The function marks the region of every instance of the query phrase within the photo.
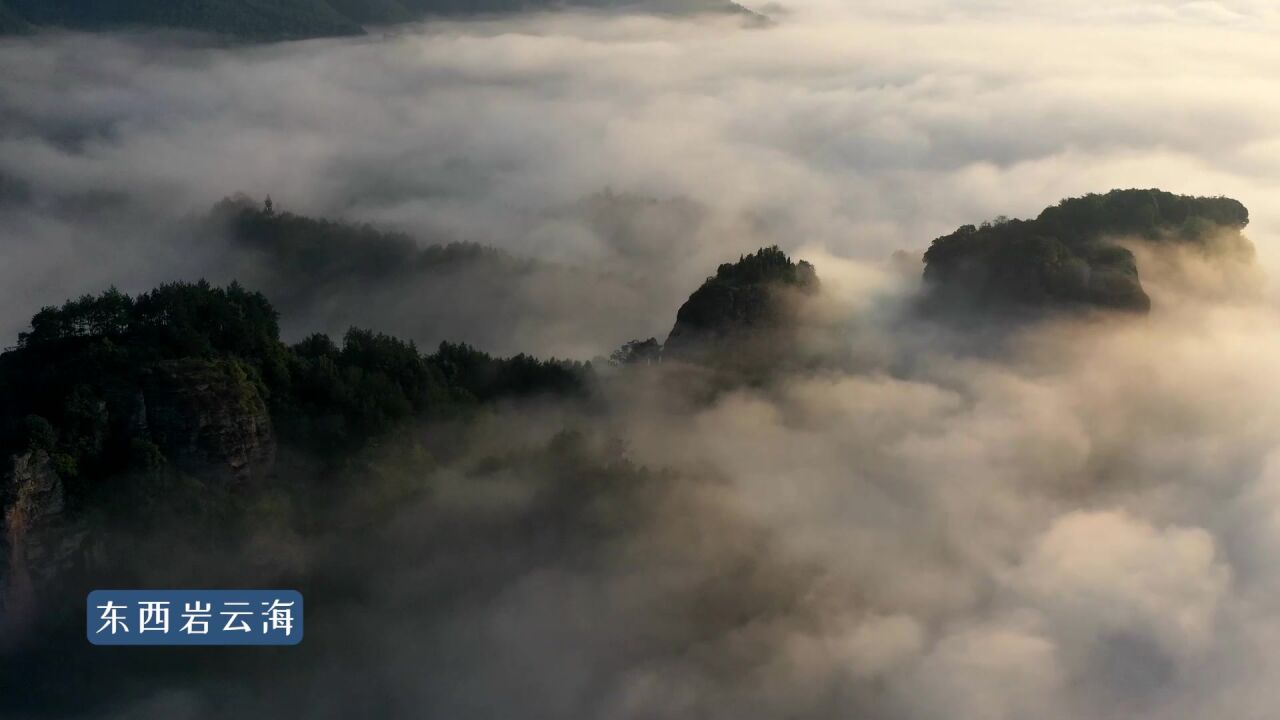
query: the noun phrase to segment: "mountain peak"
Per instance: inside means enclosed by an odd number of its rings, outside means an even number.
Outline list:
[[[677,313],[677,319],[664,347],[664,358],[693,362],[724,361],[734,357],[740,360],[755,353],[764,353],[771,357],[785,340],[778,332],[785,330],[794,313],[794,302],[798,297],[815,293],[820,284],[813,266],[805,261],[794,262],[775,245],[743,256],[736,263],[725,263],[694,292]]]

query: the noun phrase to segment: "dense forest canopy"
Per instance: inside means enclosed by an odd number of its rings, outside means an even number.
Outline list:
[[[615,446],[567,428],[529,445],[502,442],[500,451],[483,456],[470,438],[487,416],[550,400],[587,413],[596,382],[590,364],[518,356],[501,359],[461,343],[443,343],[432,353],[385,334],[352,328],[338,341],[316,333],[291,346],[280,341],[277,312],[263,295],[234,284],[223,288],[200,282],[168,284],[134,297],[113,289],[40,310],[15,346],[0,354],[0,667],[0,677],[25,685],[21,694],[0,693],[0,708],[88,707],[95,696],[107,707],[133,691],[117,684],[149,666],[146,657],[114,658],[65,651],[84,637],[73,621],[90,586],[232,583],[286,584],[327,597],[334,620],[373,583],[402,577],[406,559],[449,580],[428,601],[453,603],[503,588],[531,557],[550,564],[616,536],[615,517],[637,513],[635,493],[660,489],[665,477],[627,463]],[[479,490],[510,475],[546,479],[524,486],[520,512],[485,516],[478,526],[467,495],[452,500],[432,495],[459,475]],[[144,671],[151,678],[200,666],[210,678],[244,671],[243,662],[196,653],[183,663]],[[415,513],[432,541],[415,550],[396,538],[394,519],[426,498],[433,501]],[[341,647],[342,632],[321,632],[307,642]],[[298,547],[316,551],[302,570],[287,561]],[[265,533],[284,545],[265,549],[254,542]],[[325,625],[322,612],[308,615],[308,624]],[[472,560],[457,565],[458,552]]]
[[[599,268],[571,267],[523,256],[476,243],[456,240],[446,232],[419,228],[413,236],[364,224],[307,217],[240,196],[222,201],[194,228],[209,259],[208,274],[224,282],[234,279],[263,291],[282,315],[282,336],[297,339],[316,331],[339,336],[350,326],[366,327],[431,346],[443,341],[463,341],[512,354],[523,352],[556,353],[536,322],[560,308],[569,309],[598,296],[596,286],[610,282]]]
[[[1129,189],[1068,199],[1046,209],[1034,220],[999,219],[979,226],[965,225],[949,235],[935,239],[925,255],[924,279],[935,309],[976,306],[994,310],[1076,306],[1147,311],[1151,302],[1140,282],[1139,269],[1132,252],[1121,244],[1125,240],[1184,245],[1209,250],[1221,234],[1238,237],[1250,218],[1242,203],[1226,197],[1191,197],[1158,190]]]
[[[203,283],[172,283],[133,298],[114,289],[39,311],[16,347],[0,356],[0,395],[6,399],[0,419],[0,447],[6,455],[26,449],[33,428],[52,428],[54,441],[47,449],[86,483],[129,469],[139,441],[150,441],[133,420],[156,376],[171,376],[179,366],[184,377],[232,374],[242,380],[232,385],[263,402],[281,440],[321,454],[348,451],[408,420],[444,415],[484,402],[543,394],[582,396],[590,385],[590,367],[579,363],[539,360],[525,356],[499,359],[464,345],[443,343],[434,354],[421,354],[413,343],[353,327],[339,344],[322,335],[313,335],[291,347],[279,341],[277,313],[262,295],[234,284],[223,289]]]
[[[533,261],[519,259],[496,249],[470,242],[448,242],[420,246],[415,239],[404,233],[384,231],[370,225],[313,218],[275,209],[270,198],[259,206],[244,196],[235,196],[216,204],[207,219],[214,232],[226,233],[232,249],[262,260],[257,265],[271,274],[264,279],[285,298],[333,292],[343,286],[392,281],[439,268],[455,269],[466,264],[482,264],[496,270],[500,266],[508,272],[518,272],[531,266]]]

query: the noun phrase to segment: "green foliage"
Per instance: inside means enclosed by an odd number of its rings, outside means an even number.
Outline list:
[[[1218,228],[1243,229],[1249,222],[1249,212],[1239,201],[1224,197],[1191,197],[1152,189],[1148,190],[1119,190],[1064,200],[1057,205],[1046,209],[1034,222],[1038,232],[1054,236],[1071,245],[1086,243],[1107,235],[1137,236],[1150,240],[1174,239],[1199,242],[1210,232]]]
[[[129,468],[134,471],[145,472],[155,471],[163,467],[167,461],[158,445],[149,439],[140,437],[132,437],[129,441]]]
[[[402,233],[381,231],[371,226],[310,218],[257,204],[241,194],[218,203],[208,217],[209,234],[230,240],[230,249],[244,259],[252,280],[259,287],[269,288],[272,300],[285,312],[314,307],[322,301],[342,296],[365,297],[371,284],[382,288],[432,282],[434,273],[472,273],[496,294],[504,292],[513,277],[534,266],[532,261],[518,259],[504,252],[473,243],[453,242],[422,247],[413,238]]]
[[[720,265],[715,276],[709,277],[678,310],[676,323],[664,346],[664,357],[719,365],[744,363],[765,366],[780,358],[775,351],[784,351],[790,340],[785,337],[793,319],[786,297],[790,290],[805,294],[817,291],[819,283],[814,267],[805,261],[794,262],[775,245],[741,257],[738,262]]]
[[[218,402],[243,418],[263,414],[263,398],[281,441],[319,456],[334,457],[350,452],[417,419],[450,416],[477,403],[545,394],[581,396],[590,388],[590,365],[527,357],[495,358],[465,345],[442,344],[437,354],[423,356],[413,343],[355,327],[346,333],[340,347],[325,335],[312,335],[291,348],[279,341],[276,310],[261,295],[234,284],[222,289],[203,282],[167,284],[134,299],[114,289],[39,311],[15,348],[0,357],[0,453],[15,452],[31,444],[66,457],[68,467],[81,468],[82,492],[112,475],[154,472],[168,466],[164,448],[170,439],[163,429],[148,426],[148,417],[159,411],[149,399],[154,392],[165,401],[165,422],[183,427],[184,419],[167,417],[185,407],[178,401],[187,386],[207,388],[190,396],[201,402]]]
[[[248,291],[234,282],[225,289],[212,287],[205,281],[196,284],[178,283],[167,284],[140,296],[135,303],[134,321],[129,325],[135,336],[145,344],[158,346],[171,355],[207,357],[218,355],[233,355],[257,364],[270,363],[279,352],[278,339],[279,331],[277,314],[261,293]]]
[[[408,419],[449,403],[454,396],[440,372],[423,358],[413,345],[386,335],[353,328],[346,335],[340,349],[325,335],[313,335],[292,348],[287,399],[277,404],[276,415],[282,419],[282,432],[314,449],[341,449],[388,431]]]
[[[98,296],[86,295],[57,307],[45,307],[33,317],[30,331],[19,334],[19,348],[32,348],[80,338],[104,339],[135,345],[157,357],[210,357],[221,354],[231,354],[262,361],[272,356],[279,332],[276,313],[261,293],[251,292],[234,283],[224,290],[201,281],[197,283],[171,283],[139,296],[136,300],[113,288]]]
[[[27,415],[22,421],[20,447],[32,450],[52,451],[57,446],[57,432],[49,421],[38,415]]]
[[[719,266],[716,275],[707,281],[733,286],[741,286],[774,283],[803,286],[815,285],[817,281],[816,273],[812,265],[804,261],[793,263],[789,257],[775,245],[741,257],[737,263],[726,263]]]
[[[416,249],[414,241],[406,235],[382,232],[366,225],[353,225],[310,218],[276,210],[270,206],[256,207],[245,197],[240,196],[221,201],[214,209],[212,218],[227,227],[232,240],[244,247],[269,256],[279,265],[306,278],[309,283],[326,284],[339,277],[383,278],[402,272],[412,264]]]
[[[514,260],[498,250],[469,242],[456,242],[420,248],[414,238],[402,233],[382,231],[368,224],[354,224],[314,218],[276,210],[269,197],[260,208],[246,196],[240,194],[225,199],[214,206],[209,219],[227,230],[235,243],[268,256],[278,265],[300,274],[312,283],[326,283],[341,277],[382,279],[418,269],[479,258]]]
[[[507,398],[529,397],[542,394],[568,396],[585,394],[589,388],[591,369],[589,364],[552,359],[543,361],[521,353],[511,358],[495,358],[464,344],[453,344],[445,342],[440,345],[436,354],[429,357],[428,361],[439,369],[451,387],[465,392],[471,397],[484,402]]]
[[[120,336],[126,331],[132,319],[133,300],[113,287],[99,296],[84,296],[75,300],[68,300],[62,307],[47,307],[38,312],[31,320],[31,331],[19,334],[19,345],[38,344],[74,337],[93,335],[106,336]]]
[[[79,466],[75,457],[66,453],[55,452],[51,454],[50,459],[55,472],[64,480],[73,479],[79,476]]]
[[[622,366],[638,364],[655,364],[661,360],[662,347],[654,337],[646,340],[631,340],[610,354],[610,364],[617,366]]]
[[[1095,306],[1144,311],[1151,305],[1140,283],[1136,262],[1131,252],[1113,241],[1122,236],[1154,242],[1205,243],[1219,232],[1237,233],[1248,224],[1248,210],[1233,199],[1180,196],[1157,190],[1118,190],[1065,200],[1043,211],[1035,220],[1010,220],[1003,217],[979,227],[964,225],[952,234],[936,239],[926,253],[924,275],[935,307],[969,306],[1034,307],[1070,305]]]

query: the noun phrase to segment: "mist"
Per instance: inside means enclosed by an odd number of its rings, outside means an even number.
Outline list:
[[[823,361],[777,374],[767,383],[690,394],[703,370],[671,364],[620,369],[604,379],[602,405],[554,402],[506,406],[460,428],[422,427],[411,431],[420,443],[452,446],[428,477],[390,444],[353,472],[318,536],[263,522],[236,554],[211,558],[159,531],[138,542],[147,578],[172,580],[177,557],[185,580],[308,577],[308,637],[303,646],[267,656],[193,656],[166,669],[133,670],[109,717],[259,717],[290,711],[323,718],[369,713],[398,717],[440,711],[453,717],[1160,718],[1251,716],[1273,706],[1274,569],[1279,389],[1270,368],[1280,340],[1276,309],[1249,288],[1222,297],[1175,254],[1145,279],[1157,302],[1150,316],[1055,318],[1029,326],[986,328],[995,344],[982,348],[902,309],[914,288],[880,276],[881,298],[868,309],[847,302],[850,281],[864,290],[875,269],[833,266],[809,309],[801,348]]]
[[[468,240],[578,267],[602,310],[564,302],[520,319],[532,340],[554,314],[553,338],[518,349],[588,358],[632,336],[660,335],[687,293],[720,261],[767,244],[861,260],[882,260],[898,249],[919,253],[929,241],[963,223],[1032,213],[1057,199],[1112,187],[1162,187],[1191,194],[1229,194],[1255,209],[1255,239],[1275,229],[1264,202],[1275,189],[1271,11],[1242,3],[1150,3],[1137,18],[1113,17],[1097,3],[1035,4],[864,4],[818,3],[786,5],[771,28],[743,28],[738,20],[563,14],[402,27],[369,38],[311,41],[232,49],[183,36],[54,34],[4,42],[0,166],[4,242],[4,334],[20,331],[32,308],[112,284],[135,291],[165,280],[211,275],[207,243],[185,243],[182,222],[238,191],[305,215],[374,223],[429,242]],[[572,212],[581,202],[606,190],[650,199],[693,201],[706,209],[698,221],[651,219],[622,243]],[[494,337],[452,337],[506,350]],[[378,323],[375,306],[361,324]]]
[[[303,717],[854,718],[975,720],[1266,717],[1279,703],[1280,580],[1269,553],[1280,537],[1280,316],[1275,305],[1274,195],[1280,188],[1276,12],[1267,2],[865,2],[812,1],[762,7],[776,22],[561,13],[396,27],[368,37],[235,48],[187,36],[47,34],[0,44],[0,334],[13,338],[39,306],[114,284],[129,292],[180,278],[271,283],[276,269],[227,250],[229,239],[202,220],[215,202],[238,191],[292,212],[398,230],[420,243],[475,241],[536,263],[499,301],[475,274],[368,283],[316,302],[301,299],[283,319],[289,339],[354,324],[407,334],[422,344],[459,339],[490,350],[592,359],[631,338],[666,337],[679,305],[719,263],[771,243],[816,264],[823,291],[805,307],[800,348],[816,361],[757,384],[690,395],[691,369],[662,366],[605,371],[601,404],[505,405],[466,428],[415,427],[420,437],[465,437],[421,488],[410,473],[374,528],[336,523],[318,538],[265,532],[242,549],[255,579],[308,572],[329,582],[330,600],[310,589],[306,655],[214,660],[208,676],[142,678],[86,717]],[[943,327],[912,314],[923,248],[957,226],[1000,216],[1027,217],[1062,198],[1118,186],[1237,197],[1251,209],[1255,258],[1180,253],[1131,241],[1154,305],[1150,316],[1055,317],[1017,328]],[[388,450],[384,465],[414,467]]]

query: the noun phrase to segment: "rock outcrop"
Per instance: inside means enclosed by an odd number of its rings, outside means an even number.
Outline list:
[[[246,483],[261,479],[272,467],[276,447],[268,409],[256,387],[236,363],[193,360],[163,362],[148,369],[142,380],[141,409],[133,423],[142,425],[146,435],[169,461],[182,470],[196,476],[237,483]]]
[[[695,291],[678,311],[676,322],[663,347],[663,360],[733,367],[748,365],[767,365],[790,352],[793,340],[791,336],[798,302],[817,291],[819,284],[813,266],[803,261],[795,263],[775,246],[742,257],[737,263],[724,264]]]
[[[1248,210],[1233,199],[1182,196],[1157,190],[1119,190],[1066,200],[1045,210],[1035,220],[1000,220],[977,227],[968,225],[935,240],[925,255],[924,277],[929,309],[938,312],[971,309],[998,313],[1090,308],[1140,312],[1149,311],[1152,302],[1143,288],[1134,254],[1123,245],[1128,242],[1204,247],[1224,234],[1238,236],[1248,222]]]
[[[0,620],[0,632],[16,626],[33,610],[35,599],[43,585],[76,562],[84,537],[84,533],[72,531],[65,520],[65,498],[63,482],[53,466],[50,455],[45,450],[33,450],[10,458],[0,473]]]
[[[26,449],[8,457],[0,473],[0,620],[0,634],[10,636],[21,631],[48,586],[83,560],[89,532],[80,515],[68,511],[67,492],[57,459],[67,462],[70,476],[83,485],[87,473],[99,472],[114,447],[149,448],[155,462],[130,462],[130,469],[117,477],[132,483],[154,471],[163,475],[165,466],[208,482],[232,488],[259,481],[271,471],[276,447],[268,410],[254,382],[237,361],[192,359],[155,362],[139,373],[138,384],[130,392],[117,388],[110,403],[86,392],[77,395],[78,418],[91,417],[74,437],[84,453],[77,462],[72,456],[44,449]],[[57,440],[51,428],[43,446],[53,447]],[[119,428],[109,442],[103,435],[109,427]]]

